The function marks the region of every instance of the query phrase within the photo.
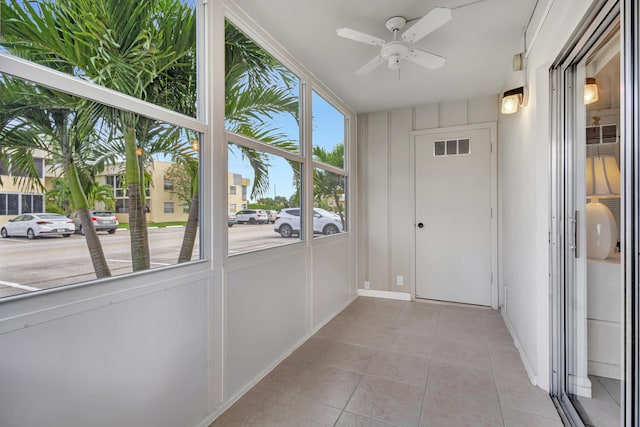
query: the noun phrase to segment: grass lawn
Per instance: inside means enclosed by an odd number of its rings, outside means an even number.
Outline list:
[[[172,222],[153,222],[147,223],[148,228],[149,227],[160,227],[158,228],[173,226],[184,226],[186,223],[186,221],[174,221]],[[119,228],[124,229],[128,229],[130,224],[126,223],[120,222],[119,227]]]

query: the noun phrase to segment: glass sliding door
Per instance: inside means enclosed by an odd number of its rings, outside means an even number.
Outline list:
[[[600,427],[621,426],[623,420],[625,373],[624,357],[625,317],[623,266],[621,254],[624,243],[622,206],[625,195],[621,179],[625,172],[620,149],[627,143],[622,132],[622,112],[621,47],[620,8],[616,1],[602,1],[597,4],[552,70],[555,98],[553,168],[553,218],[554,346],[553,394],[571,424]]]

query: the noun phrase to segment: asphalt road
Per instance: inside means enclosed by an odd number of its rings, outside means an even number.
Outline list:
[[[12,238],[0,239],[0,298],[32,291],[93,280],[95,276],[83,235],[73,235],[69,238],[49,237],[31,240],[24,238]],[[233,254],[294,242],[298,238],[284,239],[274,232],[272,224],[258,225],[237,224],[228,229],[229,241],[229,253]],[[151,269],[176,264],[184,231],[183,227],[149,229],[149,243],[151,255]],[[100,238],[112,275],[121,275],[132,271],[131,264],[129,234],[127,230],[120,230],[114,234],[99,233]],[[194,259],[197,259],[198,247],[197,242],[194,251]]]

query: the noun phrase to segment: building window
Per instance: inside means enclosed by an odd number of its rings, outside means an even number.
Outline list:
[[[229,211],[229,213],[233,213],[233,214],[237,212],[236,204],[230,204]]]
[[[230,186],[229,187],[229,194],[232,195],[236,195],[236,186],[234,185]]]
[[[166,191],[170,191],[174,189],[174,182],[170,179],[164,178],[164,190]]]
[[[183,204],[183,214],[189,214],[190,210],[190,205],[186,204]]]
[[[44,211],[43,201],[44,199],[43,195],[33,194],[1,193],[0,194],[0,215],[18,215],[28,213],[38,213]]]
[[[167,214],[173,214],[174,212],[174,202],[164,202],[164,213]]]
[[[128,213],[127,204],[127,200],[125,199],[117,199],[115,203],[115,207],[116,213]]]

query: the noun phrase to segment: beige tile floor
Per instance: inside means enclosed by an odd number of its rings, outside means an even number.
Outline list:
[[[479,308],[418,302],[408,302],[360,297],[293,353],[213,423],[211,427],[236,426],[285,426],[387,427],[392,426],[441,427],[560,427],[562,423],[547,393],[531,385],[528,380],[516,349],[499,313]]]

